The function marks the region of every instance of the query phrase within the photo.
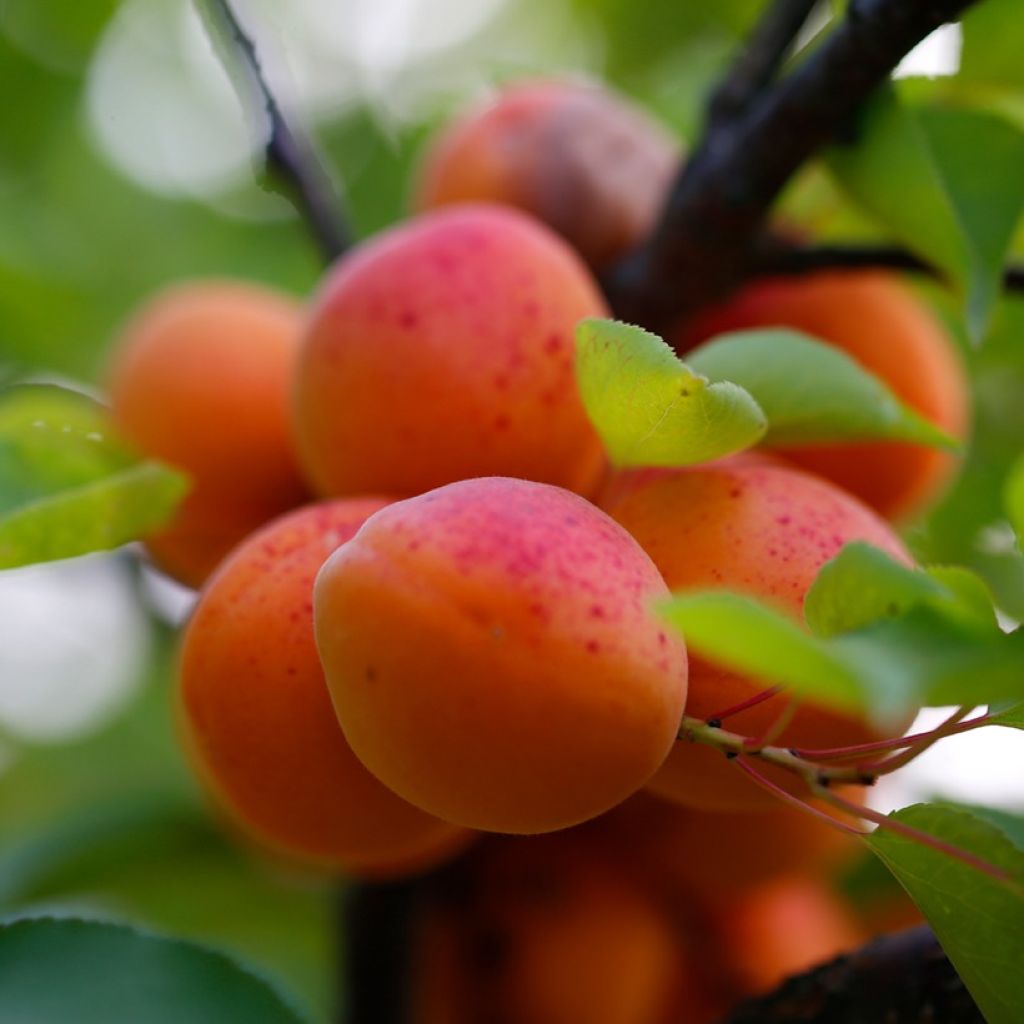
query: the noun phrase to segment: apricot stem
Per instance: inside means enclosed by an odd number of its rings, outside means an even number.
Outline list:
[[[864,819],[916,843],[929,847],[983,873],[998,882],[1018,888],[1018,884],[1009,872],[957,846],[873,809],[845,799],[824,786],[814,785],[814,791],[818,796],[833,806]]]
[[[709,724],[713,725],[770,699],[782,691],[785,687],[779,686],[774,686],[764,690],[745,700],[706,717],[705,721]]]

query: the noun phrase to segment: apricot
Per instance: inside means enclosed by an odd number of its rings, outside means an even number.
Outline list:
[[[652,558],[671,590],[733,589],[767,601],[802,622],[802,600],[822,565],[850,541],[866,541],[905,563],[911,559],[892,529],[864,504],[827,481],[800,470],[761,460],[738,459],[678,470],[639,470],[613,477],[600,505],[626,528]],[[698,809],[743,811],[772,805],[773,798],[712,749],[680,741],[650,784],[655,793]],[[695,655],[691,660],[687,714],[704,719],[744,702],[770,684],[725,670]],[[805,702],[775,742],[784,746],[829,747],[866,742],[880,737],[864,721]],[[730,717],[725,726],[746,736],[759,737],[774,723],[789,701],[784,693]],[[776,783],[788,782],[787,774],[759,765]]]
[[[341,495],[379,491],[408,496],[467,477],[501,474],[553,483],[583,492],[591,490],[604,465],[603,452],[578,396],[573,369],[574,327],[582,317],[607,314],[604,303],[589,273],[567,246],[544,226],[515,211],[495,206],[474,205],[438,211],[387,231],[345,256],[329,273],[316,300],[299,362],[295,423],[300,455],[312,481],[323,493]]]
[[[496,1019],[513,1024],[659,1024],[672,1019],[696,1022],[712,1018],[700,1012],[703,1002],[700,985],[667,916],[640,884],[576,832],[525,838],[503,838],[487,841],[451,888],[436,895],[421,925],[414,955],[414,1024],[469,1024]]]
[[[724,894],[737,894],[784,875],[798,873],[821,876],[855,857],[860,849],[855,837],[778,800],[774,807],[752,812],[701,812],[641,791],[594,823],[606,839],[635,870],[673,903],[696,898],[710,901]]]
[[[182,283],[164,290],[145,302],[122,328],[111,355],[107,375],[112,418],[141,452],[177,466],[191,475],[193,486],[171,524],[147,540],[155,563],[183,583],[197,587],[235,544],[263,523],[305,500],[306,494],[290,438],[289,409],[291,382],[301,329],[301,307],[291,298],[257,285],[226,279]]]
[[[438,863],[468,841],[467,832],[431,817],[402,800],[374,778],[349,749],[335,717],[316,652],[313,629],[312,596],[315,574],[333,549],[353,535],[367,517],[385,505],[385,499],[364,498],[309,505],[282,517],[247,539],[211,577],[185,630],[180,663],[180,719],[186,745],[198,773],[228,816],[262,845],[309,863],[370,877],[406,874]]]
[[[741,987],[749,996],[773,990],[788,977],[811,969],[863,944],[868,938],[838,897],[822,882],[797,875],[774,880],[734,901],[728,901],[721,906],[716,928],[721,954]]]
[[[871,271],[839,273],[821,273],[797,279],[765,279],[750,284],[725,303],[702,314],[684,327],[679,340],[683,351],[719,333],[770,326],[793,327],[835,345],[881,379],[908,405],[955,437],[964,438],[969,420],[969,393],[965,372],[953,343],[928,309],[893,274]],[[902,442],[867,442],[780,449],[793,463],[826,477],[855,494],[888,519],[903,520],[924,508],[947,484],[958,462],[952,455],[926,447]]]
[[[405,799],[446,820],[489,831],[531,834],[565,827],[605,811],[647,782],[671,749],[686,696],[686,652],[682,641],[658,622],[649,606],[668,592],[652,563],[628,534],[587,501],[553,486],[505,478],[480,478],[456,483],[382,509],[327,561],[317,580],[314,599],[317,642],[338,717],[352,749],[370,770]]]
[[[654,224],[681,158],[679,144],[640,108],[597,85],[580,82],[544,80],[511,85],[449,126],[429,147],[419,172],[414,197],[414,208],[421,210],[463,201],[491,201],[515,206],[537,217],[565,238],[591,266],[601,270],[642,240]]]

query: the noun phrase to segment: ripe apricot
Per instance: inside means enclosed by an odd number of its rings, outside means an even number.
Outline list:
[[[419,173],[413,204],[420,210],[457,202],[486,200],[515,206],[537,217],[568,240],[590,265],[600,270],[641,241],[654,223],[680,159],[679,144],[641,109],[597,85],[580,82],[544,80],[511,85],[449,126],[430,146]]]
[[[765,279],[750,284],[722,305],[705,312],[683,328],[680,343],[683,350],[722,332],[773,326],[789,326],[833,344],[883,380],[906,404],[957,438],[965,437],[969,415],[968,384],[955,346],[928,309],[893,274],[865,271],[844,273],[822,273],[796,279]],[[814,446],[779,450],[794,462],[843,486],[891,520],[905,519],[919,510],[938,494],[957,464],[952,455],[919,445],[889,441]]]
[[[312,481],[324,493],[341,495],[380,490],[406,496],[474,475],[504,474],[558,484],[583,492],[592,488],[603,465],[603,452],[578,396],[573,369],[573,330],[582,317],[605,314],[605,305],[586,269],[564,243],[542,225],[516,211],[495,206],[473,205],[437,211],[381,234],[344,257],[329,273],[316,300],[299,363],[295,423],[300,454]]]
[[[183,283],[164,290],[144,303],[124,326],[112,352],[107,374],[112,415],[126,437],[142,451],[187,471],[194,485],[172,523],[147,541],[155,562],[187,585],[198,586],[232,546],[258,526],[304,500],[305,492],[290,439],[289,408],[291,381],[301,328],[300,306],[290,298],[258,285],[224,279]]]
[[[553,486],[504,478],[481,478],[456,483],[382,509],[330,558],[317,579],[314,598],[317,642],[338,717],[354,751],[373,773],[407,800],[448,821],[491,831],[528,833],[560,829],[605,811],[647,782],[671,748],[686,697],[686,652],[681,640],[659,624],[648,605],[668,592],[650,560],[626,532],[582,498]]]
[[[576,831],[533,837],[490,839],[462,868],[464,876],[436,894],[421,925],[415,955],[414,1024],[468,1024],[496,1019],[513,1024],[657,1024],[673,1019],[697,1022],[712,1019],[698,1012],[702,1004],[700,988],[668,918],[642,885]]]
[[[773,603],[802,622],[802,602],[819,569],[850,541],[868,542],[906,563],[910,556],[890,527],[866,506],[831,483],[803,471],[762,460],[739,459],[678,470],[640,470],[612,478],[601,506],[633,535],[659,568],[670,590],[733,589]],[[679,742],[650,784],[655,793],[699,809],[741,811],[771,805],[773,799],[712,748]],[[687,714],[705,719],[747,700],[770,684],[725,670],[695,655],[691,660]],[[866,723],[812,704],[803,704],[775,742],[786,746],[829,747],[865,742],[878,737]],[[730,717],[725,727],[758,738],[773,724],[789,699],[782,694]],[[788,775],[763,768],[776,782],[788,781]]]
[[[725,893],[736,894],[786,874],[799,873],[821,875],[858,854],[857,839],[824,822],[779,801],[774,806],[755,812],[701,812],[660,798],[646,791],[636,794],[593,824],[636,870],[672,902],[698,898],[710,901]]]
[[[374,778],[349,749],[335,718],[315,648],[312,609],[313,582],[318,569],[335,547],[353,535],[366,518],[387,502],[367,497],[305,506],[269,524],[238,547],[210,579],[185,630],[180,665],[180,716],[187,748],[202,778],[229,816],[264,845],[309,862],[372,877],[408,873],[439,862],[467,841],[466,831],[441,822],[403,801]]]
[[[811,969],[860,946],[868,938],[838,897],[821,881],[797,875],[774,880],[735,900],[723,902],[717,917],[717,932],[721,955],[746,994],[755,995],[772,990],[788,977]]]

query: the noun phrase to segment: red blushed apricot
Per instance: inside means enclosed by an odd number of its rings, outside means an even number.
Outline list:
[[[642,884],[577,832],[526,838],[497,838],[485,842],[446,889],[436,893],[421,926],[415,950],[414,999],[416,1024],[469,1024],[493,1020],[516,1024],[664,1024],[670,1020],[707,1021],[701,989],[669,919]]]
[[[955,346],[929,310],[892,274],[866,271],[846,273],[822,273],[796,279],[768,279],[750,284],[725,303],[704,313],[685,326],[679,339],[683,351],[721,332],[772,326],[789,326],[831,343],[884,381],[905,403],[955,437],[964,438],[970,418],[967,379]],[[795,463],[844,486],[889,519],[904,519],[923,508],[947,483],[957,463],[953,456],[921,445],[890,442],[865,442],[778,450]]]
[[[411,806],[378,782],[354,756],[337,724],[315,648],[312,609],[313,578],[329,554],[355,533],[366,518],[387,503],[382,499],[368,498],[308,505],[276,521],[242,543],[210,579],[185,630],[180,669],[180,717],[189,757],[223,809],[249,834],[266,846],[308,862],[373,878],[410,873],[443,860],[467,842],[468,834]]]
[[[213,280],[176,285],[147,300],[124,326],[114,348],[107,374],[112,415],[122,432],[140,451],[179,467],[191,475],[193,487],[172,523],[152,538],[151,551],[158,565],[187,585],[198,586],[234,545],[259,525],[303,501],[305,494],[290,436],[289,407],[291,383],[301,330],[301,308],[294,300],[260,286],[235,281]]]
[[[373,773],[407,800],[444,819],[484,830],[530,834],[562,828],[605,811],[647,782],[671,749],[686,696],[686,652],[681,640],[659,625],[648,606],[668,591],[650,560],[624,531],[588,502],[558,487],[505,478],[483,478],[456,483],[383,509],[327,561],[317,580],[314,599],[317,641],[338,717],[353,750]]]
[[[601,270],[639,242],[652,227],[681,158],[679,144],[641,109],[595,84],[553,80],[513,84],[451,125],[429,148],[418,176],[413,205],[420,210],[457,202],[490,201],[515,206],[537,217],[568,240],[590,265]]]
[[[796,469],[754,460],[729,460],[681,470],[641,470],[612,478],[601,506],[632,534],[654,561],[671,590],[732,589],[768,601],[802,621],[803,598],[821,567],[851,541],[866,541],[907,564],[910,556],[890,527],[865,505],[826,481]],[[713,748],[679,742],[650,784],[656,793],[697,809],[742,811],[772,805],[774,797],[757,786]],[[768,687],[767,683],[724,670],[695,655],[691,660],[687,715],[705,719],[741,703]],[[866,742],[880,737],[863,721],[806,703],[774,742],[784,746],[829,747]],[[758,738],[773,724],[789,700],[784,693],[729,718],[725,727]],[[758,765],[779,784],[792,781],[785,772]]]
[[[641,791],[593,824],[640,876],[650,880],[655,889],[674,902],[695,898],[711,902],[724,894],[736,894],[787,874],[798,873],[822,875],[857,855],[861,847],[853,836],[780,801],[763,811],[742,813],[700,812]]]
[[[775,880],[737,899],[720,904],[716,930],[722,958],[727,962],[745,994],[754,995],[773,990],[789,976],[807,971],[863,944],[868,938],[838,897],[822,882],[800,876],[792,876]]]
[[[607,315],[604,303],[588,271],[566,245],[541,224],[509,208],[476,205],[436,211],[384,233],[347,255],[330,271],[315,302],[299,364],[295,422],[300,454],[313,482],[323,493],[340,495],[380,490],[407,496],[464,478],[500,474],[558,484],[583,493],[593,488],[604,464],[602,449],[581,405],[573,370],[575,325],[582,317]]]

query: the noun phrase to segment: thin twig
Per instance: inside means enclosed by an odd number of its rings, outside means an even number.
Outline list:
[[[858,762],[857,767],[863,771],[881,774],[887,774],[909,763],[928,750],[938,741],[952,734],[958,725],[975,709],[975,705],[966,705],[959,708],[930,733],[919,737],[901,753],[873,762]]]
[[[916,255],[898,246],[845,244],[804,246],[769,243],[757,248],[751,260],[750,269],[751,276],[774,275],[787,276],[800,275],[822,271],[853,271],[867,269],[894,269],[921,273],[931,277],[942,279],[942,272]],[[1003,272],[1003,288],[1009,292],[1024,292],[1024,266],[1010,265]]]
[[[780,685],[771,687],[761,691],[749,698],[707,716],[705,720],[708,724],[714,725],[719,724],[726,719],[767,701],[783,691],[784,687]]]
[[[784,61],[792,50],[798,34],[819,0],[774,0],[758,22],[724,78],[711,95],[708,104],[708,129],[714,131],[746,109],[759,93],[775,79]]]
[[[276,177],[309,227],[325,260],[330,263],[348,248],[350,241],[337,188],[315,151],[311,142],[289,123],[266,79],[253,41],[243,28],[228,0],[199,0],[198,5],[212,39],[247,111],[261,116],[265,138],[265,158],[267,170]]]

